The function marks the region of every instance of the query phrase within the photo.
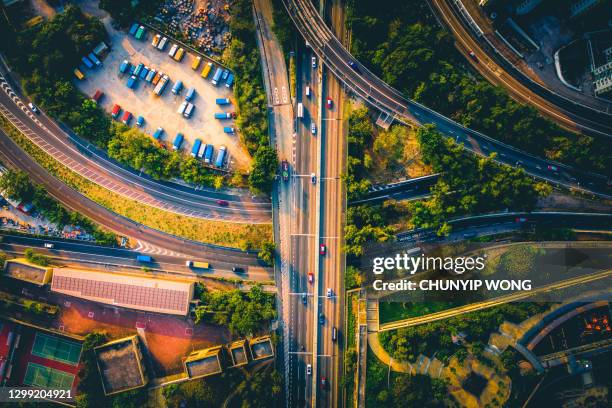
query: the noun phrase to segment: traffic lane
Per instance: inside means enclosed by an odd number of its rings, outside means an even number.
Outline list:
[[[186,257],[167,254],[144,253],[152,257],[153,263],[140,263],[135,258],[142,253],[129,249],[113,247],[106,247],[93,244],[53,239],[37,238],[0,233],[2,240],[0,247],[20,254],[27,248],[37,248],[37,251],[49,256],[70,259],[74,262],[80,259],[87,260],[91,263],[114,265],[129,268],[141,268],[145,266],[175,273],[188,274],[195,274],[199,276],[221,277],[235,279],[259,281],[273,281],[274,277],[270,269],[250,267],[241,267],[231,263],[223,262],[217,262],[206,269],[193,269],[186,266],[187,259],[194,261],[200,259],[190,259]],[[52,248],[44,247],[48,244],[52,244]],[[238,268],[235,272],[232,268]]]
[[[25,171],[33,181],[44,186],[50,195],[66,207],[87,217],[96,223],[118,234],[138,241],[150,243],[155,246],[187,255],[212,261],[230,262],[245,266],[262,266],[262,263],[258,260],[255,251],[245,252],[235,249],[200,243],[171,235],[142,225],[119,215],[94,202],[52,176],[18,146],[4,132],[0,130],[0,157],[4,163]]]
[[[49,131],[42,129],[4,92],[0,92],[0,104],[12,114],[26,130],[34,134],[50,146],[48,153],[54,152],[65,155],[81,167],[79,173],[90,179],[96,179],[95,175],[107,180],[107,185],[115,187],[115,192],[126,196],[128,191],[145,195],[139,199],[144,202],[158,200],[174,206],[183,213],[195,212],[191,215],[207,218],[215,217],[223,219],[228,217],[241,218],[253,218],[252,222],[269,222],[271,208],[269,203],[261,202],[248,202],[250,196],[243,197],[221,194],[215,197],[208,197],[202,194],[198,194],[196,189],[169,182],[161,183],[130,169],[124,167],[91,144],[84,144],[61,130],[57,124],[42,113],[36,115],[36,119],[40,121]],[[219,203],[219,200],[231,202],[232,208]],[[108,184],[111,179],[112,183]]]

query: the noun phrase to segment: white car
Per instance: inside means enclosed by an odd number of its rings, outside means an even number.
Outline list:
[[[307,364],[306,370],[306,374],[309,375],[313,374],[312,373],[312,368],[311,364]]]
[[[28,106],[33,113],[39,113],[39,111],[37,107],[32,103],[30,102],[28,105]]]
[[[316,125],[313,120],[313,122],[311,122],[311,132],[314,136],[316,133]]]
[[[326,296],[329,298],[333,296],[333,292],[331,288],[327,288]]]
[[[54,248],[54,244],[52,243],[44,243],[44,247],[50,249]]]
[[[312,68],[316,68],[317,66],[317,61],[316,56],[312,56],[311,61]]]
[[[316,184],[316,175],[315,173],[311,173],[311,180],[312,184]]]

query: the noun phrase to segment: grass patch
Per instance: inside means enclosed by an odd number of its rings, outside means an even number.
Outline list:
[[[380,323],[386,323],[404,319],[426,315],[448,309],[454,306],[451,302],[419,302],[415,303],[411,302],[379,302],[379,315]]]
[[[243,249],[260,248],[263,242],[272,240],[272,224],[254,225],[214,221],[189,217],[169,212],[145,205],[137,201],[129,199],[102,187],[88,180],[64,166],[46,153],[23,135],[4,117],[0,115],[0,125],[11,138],[27,153],[49,172],[90,199],[116,213],[152,228],[171,234],[197,241]]]

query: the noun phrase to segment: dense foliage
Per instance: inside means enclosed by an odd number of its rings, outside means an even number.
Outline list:
[[[268,322],[276,316],[274,301],[274,295],[265,293],[260,285],[254,285],[250,291],[245,293],[240,290],[210,292],[203,288],[200,298],[201,303],[196,309],[196,323],[204,320],[218,325],[227,326],[232,333],[243,336],[252,335],[259,332],[263,329],[263,325]]]
[[[364,107],[353,110],[349,116],[347,174],[343,176],[347,189],[347,196],[349,201],[357,200],[364,197],[367,193],[371,185],[370,181],[366,178],[368,169],[365,150],[372,142],[373,126],[367,108]]]
[[[610,168],[612,157],[608,153],[612,148],[612,143],[608,140],[595,141],[592,137],[571,134],[550,121],[541,117],[534,108],[520,104],[512,100],[503,89],[493,86],[465,70],[465,60],[455,51],[450,34],[441,29],[432,15],[428,3],[418,0],[390,0],[382,7],[377,0],[356,0],[349,21],[353,30],[352,43],[353,54],[361,61],[367,64],[387,82],[411,97],[467,126],[534,154],[545,155],[551,159],[593,170],[603,172]]]
[[[26,260],[34,264],[45,267],[49,265],[50,263],[50,258],[43,254],[36,252],[31,248],[27,248],[24,252],[24,257],[25,255]]]
[[[393,229],[386,220],[392,217],[393,207],[382,205],[377,206],[360,205],[349,207],[347,211],[347,225],[345,228],[345,250],[348,256],[360,257],[363,253],[363,245],[368,242],[383,242],[393,237]]]
[[[77,407],[81,408],[96,407],[103,407],[104,396],[101,379],[97,367],[96,357],[94,352],[94,348],[105,343],[107,339],[106,333],[102,332],[92,332],[86,336],[82,346],[82,353],[79,373],[78,374],[79,381],[78,386],[78,395],[76,399]]]
[[[112,233],[101,230],[93,223],[88,219],[79,213],[68,210],[48,194],[44,187],[40,185],[32,183],[28,175],[21,171],[9,170],[0,176],[0,188],[9,198],[26,203],[32,203],[37,211],[38,211],[47,219],[61,228],[67,225],[77,225],[83,228],[95,238],[96,242],[105,245],[115,245],[117,241],[116,236]]]
[[[495,163],[491,157],[482,158],[464,153],[463,148],[451,139],[446,138],[431,125],[427,125],[417,130],[417,138],[421,147],[424,163],[431,165],[435,173],[441,173],[439,180],[431,191],[432,196],[429,200],[416,202],[411,206],[412,220],[415,227],[436,228],[439,235],[446,235],[450,230],[447,220],[452,217],[465,214],[477,214],[504,209],[511,209],[517,211],[530,211],[534,206],[539,196],[544,196],[550,193],[550,186],[542,183],[536,183],[521,169]]]
[[[240,401],[240,406],[252,408],[267,408],[279,406],[279,399],[281,395],[282,385],[282,378],[279,372],[270,365],[264,369],[253,374],[247,377],[243,382],[238,385],[236,398]]]
[[[258,258],[267,264],[273,267],[274,263],[276,247],[274,242],[264,242],[261,248],[258,253]]]

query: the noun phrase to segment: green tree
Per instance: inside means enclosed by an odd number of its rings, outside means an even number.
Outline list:
[[[25,172],[18,170],[12,170],[10,169],[0,175],[0,190],[2,190],[6,196],[12,199],[26,202],[30,202],[34,197],[35,190],[30,181],[30,177]]]
[[[35,252],[32,248],[28,248],[24,251],[24,255],[27,260],[32,263],[37,265],[44,266],[48,266],[50,263],[50,258],[42,254]]]
[[[258,258],[270,266],[274,265],[275,254],[276,248],[274,242],[267,241],[262,244],[262,248],[258,251]]]
[[[256,192],[262,192],[268,194],[271,192],[272,184],[275,178],[279,164],[277,154],[275,149],[269,146],[261,146],[255,154],[253,164],[249,178],[249,184],[252,190]]]

